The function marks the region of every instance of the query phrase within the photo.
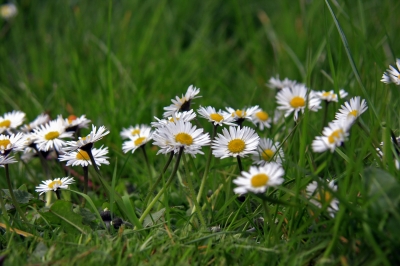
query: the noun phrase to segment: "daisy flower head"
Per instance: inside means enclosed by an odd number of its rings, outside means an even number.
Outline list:
[[[289,116],[292,113],[294,113],[294,120],[296,121],[298,117],[298,114],[301,110],[302,114],[307,106],[309,110],[316,112],[322,107],[320,105],[321,101],[312,90],[308,94],[308,90],[305,85],[301,84],[297,84],[290,88],[286,87],[279,91],[276,97],[278,105],[278,109],[286,111],[285,117]]]
[[[345,102],[345,104],[341,106],[341,108],[338,113],[335,114],[336,121],[344,121],[350,127],[355,121],[358,117],[368,109],[367,104],[365,100],[361,100],[360,96],[355,97],[351,98],[349,102]]]
[[[185,122],[189,122],[193,120],[196,116],[196,113],[191,109],[192,110],[181,112],[177,112],[172,114],[172,116],[162,119],[160,119],[156,117],[153,117],[158,121],[156,122],[151,122],[151,126],[155,127],[156,128],[163,127],[170,123],[173,123],[179,120],[181,120]]]
[[[297,82],[286,78],[284,80],[280,80],[279,77],[279,76],[275,77],[271,77],[266,85],[270,88],[273,89],[277,89],[279,90],[284,88],[287,87],[291,88],[292,87],[297,84]]]
[[[322,100],[327,101],[325,102],[330,102],[335,101],[333,102],[338,102],[338,94],[337,94],[332,90],[330,91],[326,91],[316,92],[316,95]],[[345,98],[348,94],[344,89],[340,89],[339,91],[339,95],[340,99],[341,99]]]
[[[270,122],[271,124],[271,118],[268,113],[264,111],[260,108],[256,109],[258,110],[255,110],[251,117],[252,117],[252,121],[254,125],[258,125],[260,129],[260,130],[264,130],[264,128],[269,128],[271,127]]]
[[[68,189],[68,187],[69,185],[74,183],[74,182],[73,178],[68,177],[64,177],[62,178],[57,178],[53,180],[49,179],[51,180],[42,181],[42,182],[43,183],[36,187],[35,191],[41,193],[38,195],[40,195],[46,192],[52,191],[56,191],[60,189]]]
[[[241,127],[243,123],[246,120],[250,120],[251,122],[253,118],[252,117],[255,112],[259,109],[259,106],[257,105],[252,107],[241,109],[236,109],[236,110],[230,107],[226,107],[227,113],[232,116],[233,120],[234,118],[234,123],[235,123]]]
[[[0,134],[0,152],[2,156],[6,156],[12,151],[21,151],[26,147],[25,143],[24,134],[20,132],[16,134],[6,135]]]
[[[9,20],[13,18],[18,14],[18,10],[15,4],[13,3],[8,3],[0,5],[0,15],[3,19],[8,20]]]
[[[141,147],[147,143],[148,141],[152,140],[152,138],[153,132],[152,132],[150,127],[149,127],[142,129],[139,134],[136,134],[136,135],[129,138],[129,140],[125,141],[123,144],[122,149],[124,153],[130,152],[131,150],[133,154],[137,148]]]
[[[313,181],[306,187],[306,191],[307,195],[310,200],[311,203],[321,209],[323,205],[328,205],[328,211],[331,217],[334,217],[335,212],[339,211],[338,210],[339,201],[335,198],[334,197],[330,191],[334,191],[335,192],[337,191],[337,187],[334,183],[334,181],[328,182],[328,186],[330,190],[327,189],[322,186],[319,186],[317,181]]]
[[[392,134],[391,141],[392,148],[393,150],[392,157],[394,161],[396,169],[400,170],[400,160],[399,162],[400,154],[400,137],[396,137],[393,135]],[[380,147],[377,147],[376,150],[378,154],[378,156],[382,158],[384,155],[383,150],[384,142],[380,142]],[[391,157],[387,156],[388,159],[391,159],[389,158]]]
[[[92,120],[87,119],[86,116],[87,115],[83,115],[79,117],[78,117],[74,115],[69,115],[68,117],[64,119],[66,126],[66,131],[75,131],[82,128],[88,128],[88,126],[91,121]]]
[[[397,85],[400,85],[400,71],[399,73],[400,67],[400,59],[396,59],[397,70],[394,66],[389,65],[389,69],[385,72],[383,74],[381,81],[382,82],[387,84],[394,83]]]
[[[128,128],[123,128],[121,132],[120,131],[120,136],[124,139],[128,139],[135,136],[139,135],[145,131],[150,131],[151,129],[151,127],[147,125],[143,124],[133,126],[129,126]]]
[[[199,115],[215,125],[217,125],[222,126],[223,124],[228,125],[234,126],[237,125],[233,123],[234,119],[231,115],[227,113],[220,110],[218,112],[214,107],[208,106],[206,107],[200,107],[198,110]]]
[[[189,122],[185,122],[181,120],[179,120],[174,123],[170,123],[163,127],[157,129],[153,135],[154,145],[161,147],[157,154],[161,153],[165,154],[171,152],[178,153],[181,148],[183,148],[183,151],[194,156],[197,154],[204,154],[201,150],[202,147],[210,144],[210,138],[208,133],[203,134],[203,129],[198,129]]]
[[[278,152],[277,150],[280,145],[280,143],[279,142],[275,142],[271,139],[267,138],[261,138],[258,146],[257,149],[256,153],[253,154],[252,158],[255,163],[259,165],[264,165],[269,162],[273,161],[278,163],[281,164],[284,159],[284,154],[281,148]]]
[[[48,151],[52,149],[59,151],[67,144],[63,139],[72,137],[73,132],[66,132],[65,124],[62,118],[60,117],[55,120],[53,120],[44,125],[40,125],[38,128],[34,129],[34,133],[35,143],[40,151]]]
[[[312,144],[312,148],[314,152],[321,153],[329,149],[332,153],[338,147],[342,145],[342,144],[347,138],[349,134],[348,132],[348,128],[344,122],[336,121],[328,123],[328,127],[323,128],[323,136],[318,136],[313,140]]]
[[[36,120],[34,120],[28,124],[25,125],[20,129],[24,132],[33,132],[33,130],[37,128],[41,125],[48,123],[50,121],[50,117],[48,114],[44,113],[41,114],[34,119]]]
[[[212,152],[215,157],[223,159],[229,157],[238,157],[236,156],[244,157],[250,154],[254,154],[256,150],[259,143],[259,137],[255,131],[251,128],[247,127],[242,128],[230,126],[229,130],[225,128],[222,129],[222,134],[218,133],[218,136],[213,141],[212,148]]]
[[[263,166],[255,167],[257,166],[251,166],[249,172],[243,171],[239,177],[233,181],[238,187],[234,188],[234,193],[242,195],[249,192],[258,193],[264,193],[268,187],[273,186],[277,186],[283,183],[284,179],[282,178],[284,175],[284,171],[281,165],[272,161],[271,163],[267,163]]]
[[[85,137],[81,137],[76,141],[70,141],[66,144],[69,146],[65,148],[66,151],[70,151],[79,149],[84,150],[88,152],[92,149],[94,143],[100,140],[105,136],[111,132],[104,126],[100,126],[97,130],[97,126],[92,125],[92,131]]]
[[[17,163],[17,162],[13,156],[7,155],[3,156],[5,155],[0,155],[0,167],[5,167],[3,166],[9,164],[13,163]]]
[[[174,113],[179,112],[189,111],[191,108],[190,109],[191,102],[193,99],[201,97],[202,96],[196,96],[200,93],[200,88],[197,88],[192,85],[190,85],[187,91],[180,99],[177,95],[175,100],[173,99],[171,100],[173,104],[169,105],[171,106],[164,107],[165,112],[164,112],[163,116],[166,117],[172,116]]]
[[[25,113],[24,113],[20,111],[15,111],[14,109],[14,111],[6,113],[2,116],[0,116],[0,133],[2,133],[6,131],[7,133],[11,134],[13,129],[15,129],[22,124],[25,118]]]
[[[86,151],[79,149],[77,151],[73,151],[69,153],[65,154],[59,156],[59,160],[62,161],[67,161],[66,166],[79,166],[86,167],[90,165],[92,165],[89,155]],[[107,147],[103,148],[103,146],[98,149],[94,148],[91,151],[95,162],[97,166],[101,166],[103,164],[109,165],[108,156],[106,156],[108,153],[108,149]]]

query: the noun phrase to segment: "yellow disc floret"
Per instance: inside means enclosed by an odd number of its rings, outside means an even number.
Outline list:
[[[228,144],[228,148],[230,152],[234,153],[238,153],[242,152],[245,148],[246,147],[245,142],[241,139],[232,139]]]
[[[186,133],[182,132],[183,133],[179,133],[175,136],[175,140],[180,143],[186,145],[190,145],[193,143],[193,139],[192,136]]]
[[[52,131],[50,132],[45,135],[45,139],[48,140],[52,140],[59,137],[60,133],[57,131]]]
[[[144,137],[140,137],[138,138],[134,141],[134,145],[136,146],[140,146],[142,143],[146,138]]]
[[[259,173],[261,174],[254,175],[251,179],[251,183],[252,187],[262,187],[266,185],[269,179],[268,175],[267,175],[263,173]]]
[[[214,114],[210,114],[210,118],[215,121],[220,122],[223,120],[223,116],[217,113],[212,113]]]
[[[266,161],[270,161],[274,154],[274,153],[275,152],[270,149],[265,149],[262,153],[261,155],[262,159]]]
[[[295,96],[295,98],[294,96],[290,102],[290,105],[294,108],[298,108],[306,106],[305,105],[305,100],[304,98],[299,96]]]
[[[79,150],[76,155],[76,159],[81,160],[91,161],[90,160],[90,158],[87,152],[83,150]]]

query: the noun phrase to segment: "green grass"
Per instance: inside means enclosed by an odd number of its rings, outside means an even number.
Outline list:
[[[19,15],[9,23],[1,20],[0,41],[0,114],[19,109],[27,114],[27,121],[33,120],[40,112],[47,111],[54,119],[57,115],[84,114],[97,126],[105,125],[112,132],[100,142],[110,149],[110,165],[101,167],[100,171],[109,189],[104,188],[95,172],[90,170],[90,178],[99,189],[89,192],[85,210],[77,208],[82,198],[78,193],[63,191],[64,200],[46,209],[34,189],[45,177],[38,161],[9,165],[13,186],[35,196],[21,207],[28,212],[29,223],[24,223],[16,212],[2,213],[1,223],[11,222],[13,227],[35,236],[27,237],[1,229],[0,242],[0,256],[5,256],[6,265],[35,264],[196,265],[389,265],[399,263],[399,173],[390,157],[381,163],[373,145],[382,141],[389,143],[391,129],[397,137],[400,133],[399,86],[381,84],[380,79],[389,64],[394,65],[400,51],[399,21],[400,2],[394,0],[322,1],[165,1],[95,1],[43,1],[20,0],[18,4]],[[351,97],[356,96],[366,99],[369,107],[357,124],[352,127],[348,141],[337,152],[313,153],[311,144],[323,127],[323,111],[305,113],[291,136],[294,121],[288,117],[284,123],[257,133],[280,141],[285,155],[285,183],[278,188],[268,190],[266,203],[271,220],[266,216],[260,197],[250,194],[242,204],[234,194],[232,180],[240,174],[234,159],[213,159],[205,189],[219,192],[202,211],[207,227],[221,226],[219,233],[197,227],[197,216],[191,219],[191,195],[187,185],[187,174],[194,176],[194,191],[198,190],[207,159],[199,155],[191,161],[183,157],[177,175],[151,213],[162,210],[160,219],[143,221],[147,227],[139,229],[138,219],[146,207],[143,202],[149,191],[149,175],[140,149],[131,155],[122,154],[120,132],[124,126],[154,122],[154,116],[161,117],[165,106],[177,95],[181,96],[191,83],[201,89],[201,98],[196,99],[193,107],[206,106],[240,108],[256,104],[272,114],[276,107],[275,92],[265,86],[269,78],[277,75],[304,83],[314,90],[345,89]],[[339,210],[332,219],[326,210],[311,205],[304,192],[308,183],[319,178],[337,180],[338,191],[333,194],[340,202]],[[106,206],[129,223],[119,230],[103,230],[98,214]],[[148,144],[147,151],[154,178],[159,175],[168,159],[165,155],[156,155],[157,149]],[[332,120],[343,102],[328,105],[328,121]],[[256,227],[255,232],[246,232],[261,217],[274,222]],[[172,171],[174,159],[156,190],[162,189]],[[65,176],[56,164],[51,167],[53,177]],[[211,133],[212,126],[199,119],[206,131]],[[247,171],[252,162],[248,157],[242,161]],[[82,184],[75,184],[71,189],[82,193]],[[0,187],[7,188],[6,178],[1,178]],[[202,150],[208,154],[208,146]]]

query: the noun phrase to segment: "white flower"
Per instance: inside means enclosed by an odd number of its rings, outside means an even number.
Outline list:
[[[270,78],[268,83],[266,85],[271,88],[274,89],[282,89],[286,87],[290,88],[297,84],[297,82],[295,81],[290,80],[287,78],[283,79],[285,80],[280,80],[278,75],[276,78],[272,77]]]
[[[2,116],[0,116],[0,133],[2,133],[5,131],[8,133],[12,133],[12,129],[15,129],[22,124],[25,118],[25,113],[24,113],[20,111],[15,111],[14,109],[14,111],[6,113]]]
[[[33,133],[34,135],[35,143],[38,149],[42,151],[48,151],[53,148],[58,151],[60,151],[62,147],[66,145],[66,143],[62,138],[68,138],[72,137],[73,132],[66,132],[65,124],[62,118],[58,118],[58,119],[50,121],[49,123],[42,125],[35,129]]]
[[[125,141],[123,144],[122,149],[125,154],[129,151],[133,151],[131,152],[134,153],[136,149],[144,145],[149,141],[153,139],[152,138],[153,132],[152,132],[150,127],[147,127],[140,130],[140,133],[130,137],[129,140]]]
[[[73,178],[68,177],[65,177],[61,178],[57,178],[53,180],[50,180],[42,181],[43,184],[40,184],[40,185],[36,187],[35,191],[40,192],[39,196],[40,195],[46,192],[52,191],[56,191],[59,189],[68,189],[68,185],[69,185],[75,182],[74,181]]]
[[[204,134],[202,129],[198,129],[189,122],[179,120],[174,123],[170,123],[163,127],[157,129],[153,135],[154,145],[161,147],[157,154],[161,153],[165,154],[170,152],[179,153],[180,148],[184,147],[184,152],[193,155],[198,154],[204,154],[201,150],[202,146],[206,146],[210,144],[210,138],[208,133]]]
[[[80,137],[78,141],[70,141],[67,143],[67,147],[65,147],[66,152],[67,151],[71,151],[79,149],[82,149],[86,151],[90,150],[93,146],[94,143],[100,140],[105,136],[111,132],[107,130],[105,126],[102,126],[97,129],[96,126],[92,125],[92,131],[85,137]]]
[[[264,130],[264,128],[269,128],[271,127],[270,122],[271,124],[271,119],[268,113],[259,108],[256,110],[255,110],[251,117],[252,117],[252,121],[254,125],[259,125],[260,130]]]
[[[308,109],[315,112],[321,108],[320,103],[320,99],[312,91],[307,95],[308,89],[302,84],[297,84],[290,88],[284,88],[278,92],[276,97],[278,105],[277,109],[286,111],[285,116],[286,117],[293,113],[294,113],[294,120],[297,120],[299,111],[304,112],[304,111],[308,103]]]
[[[169,117],[164,119],[160,119],[156,117],[153,117],[158,121],[156,122],[151,122],[151,126],[158,128],[163,127],[170,123],[173,123],[179,120],[186,122],[190,122],[191,121],[196,117],[196,113],[191,109],[192,110],[181,112],[173,113],[172,116]]]
[[[185,95],[183,95],[180,99],[177,95],[175,101],[174,99],[170,100],[174,103],[167,107],[164,107],[165,112],[164,112],[163,116],[166,117],[172,116],[174,113],[179,112],[189,111],[191,108],[190,109],[191,100],[201,97],[196,95],[200,93],[200,89],[195,87],[192,85],[190,85]]]
[[[328,190],[321,186],[318,186],[318,182],[314,181],[307,186],[306,191],[311,203],[320,208],[324,206],[329,204],[328,209],[328,211],[331,217],[334,217],[335,212],[339,211],[338,210],[338,206],[339,202],[336,198],[335,199],[330,191],[330,190],[336,192],[337,190],[337,186],[333,184],[335,183],[332,181],[328,183],[329,190]]]
[[[350,128],[350,125],[354,123],[357,118],[368,109],[366,101],[363,98],[362,102],[359,95],[350,99],[350,102],[345,102],[341,107],[341,108],[338,113],[336,113],[335,117],[337,121],[342,121],[347,124]]]
[[[396,85],[400,85],[400,71],[399,73],[400,65],[400,59],[396,59],[396,64],[398,69],[396,69],[396,68],[390,65],[386,73],[385,71],[382,77],[381,82],[388,84],[391,83],[395,83]]]
[[[281,145],[278,141],[274,143],[272,139],[267,138],[261,138],[259,144],[257,148],[257,152],[253,154],[252,158],[255,163],[259,165],[263,165],[267,163],[267,162],[274,161],[280,164],[281,164],[284,159],[284,154],[281,148],[278,152],[277,154],[277,148]]]
[[[128,139],[130,138],[138,135],[145,131],[147,131],[146,132],[151,130],[151,127],[147,125],[143,124],[139,124],[141,125],[130,126],[127,128],[123,128],[121,132],[120,131],[120,136],[124,139]]]
[[[230,107],[226,107],[227,112],[235,119],[235,121],[239,120],[243,120],[246,119],[251,121],[252,120],[252,116],[258,109],[259,111],[259,106],[257,105],[252,107],[241,109],[236,109],[236,110]]]
[[[214,141],[212,145],[213,153],[215,157],[220,157],[221,159],[229,157],[238,157],[236,156],[244,157],[250,154],[254,154],[257,148],[259,141],[259,137],[256,132],[252,129],[248,127],[239,128],[231,126],[229,129],[223,128],[222,131],[223,134],[218,133],[218,135]]]
[[[259,167],[251,166],[249,172],[243,171],[239,177],[232,182],[239,186],[234,189],[234,193],[239,194],[244,194],[249,192],[258,193],[264,193],[268,187],[273,186],[277,186],[283,183],[284,179],[282,178],[284,175],[284,171],[280,164],[272,162]]]
[[[26,132],[30,132],[32,131],[41,125],[48,123],[50,121],[50,117],[48,114],[44,113],[36,117],[36,119],[28,124],[23,126],[21,129],[22,131]]]
[[[316,92],[316,95],[322,100],[326,100],[324,101],[330,102],[335,101],[333,102],[338,102],[338,94],[337,94],[332,90],[330,91],[326,91]],[[341,99],[345,98],[348,94],[345,90],[341,89],[339,91],[339,95],[340,99]]]
[[[323,129],[323,136],[317,136],[313,142],[312,143],[312,148],[314,152],[318,152],[320,153],[325,151],[329,149],[332,152],[334,152],[335,148],[341,146],[343,142],[347,139],[348,135],[348,129],[345,123],[336,122],[334,121],[335,122],[330,122],[328,126]]]
[[[210,106],[206,106],[208,107],[200,107],[198,110],[199,115],[215,125],[219,125],[220,126],[224,124],[234,126],[237,125],[233,123],[234,119],[231,115],[227,113],[220,110],[217,112],[215,108]]]
[[[92,165],[92,163],[88,154],[86,151],[78,149],[77,151],[73,151],[69,153],[65,154],[59,156],[59,160],[62,161],[67,161],[66,166],[79,166],[86,167],[90,165]],[[106,156],[108,153],[108,149],[107,147],[103,148],[103,146],[98,149],[94,148],[92,148],[91,152],[95,161],[96,165],[101,166],[102,164],[106,164],[109,165],[108,156]]]
[[[396,169],[400,170],[400,163],[399,159],[400,155],[400,137],[395,138],[397,137],[392,136],[391,139],[391,143],[393,150],[393,155],[392,157],[394,161]],[[378,154],[381,158],[385,155],[384,154],[381,148],[382,147],[384,146],[384,142],[380,142],[380,147],[376,148],[376,150]],[[391,159],[389,158],[391,157],[387,156],[388,159]]]
[[[7,135],[0,134],[0,152],[2,156],[6,156],[12,151],[21,151],[26,147],[25,143],[24,134],[20,132],[20,133],[15,134]]]
[[[66,117],[65,120],[64,119],[66,125],[67,131],[75,131],[76,129],[87,128],[88,128],[88,124],[92,121],[88,119],[87,120],[86,115],[82,115],[79,117],[78,117],[74,115],[69,115],[67,119]]]
[[[5,155],[7,156],[0,155],[0,167],[4,167],[4,165],[13,163],[17,163],[17,162],[13,156]]]
[[[18,10],[15,4],[13,3],[5,3],[7,4],[2,4],[0,7],[0,15],[3,19],[8,20],[13,18],[18,14]]]

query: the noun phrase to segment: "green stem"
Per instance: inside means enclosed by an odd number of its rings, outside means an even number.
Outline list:
[[[201,209],[197,200],[196,197],[192,180],[191,175],[190,177],[189,163],[187,160],[186,155],[184,161],[186,175],[188,186],[189,186],[190,196],[194,204],[193,210],[194,208],[196,212],[202,226],[204,228],[206,227],[206,223],[202,214]]]
[[[84,194],[87,195],[88,191],[88,172],[89,174],[88,170],[88,166],[83,166],[84,180]],[[86,199],[84,198],[83,198],[81,207],[84,208],[86,203]]]
[[[183,148],[181,148],[178,154],[177,160],[175,164],[174,168],[169,178],[166,183],[154,198],[146,208],[139,219],[139,222],[142,223],[147,215],[149,214],[152,208],[161,196],[169,186],[172,182],[175,176],[178,169],[179,163],[183,152]]]
[[[58,200],[62,199],[61,198],[61,191],[58,189],[54,191]]]
[[[145,160],[147,169],[148,171],[148,176],[149,174],[148,178],[150,186],[152,186],[152,181],[153,177],[151,169],[148,158],[145,147],[145,145],[142,145],[141,148],[142,152],[143,150],[143,155]]]
[[[9,171],[8,164],[5,164],[4,166],[5,168],[7,184],[9,189],[9,191],[13,204],[21,217],[25,222],[29,222],[28,221],[23,212],[20,208],[18,203],[15,197],[12,186],[9,174]]]
[[[239,168],[240,174],[243,170],[243,168],[240,156],[236,156]]]
[[[155,190],[157,186],[161,181],[163,176],[170,164],[173,158],[174,154],[174,152],[171,152],[168,160],[162,171],[155,182],[152,186],[147,194],[147,195],[144,202],[146,206],[151,196]]]

